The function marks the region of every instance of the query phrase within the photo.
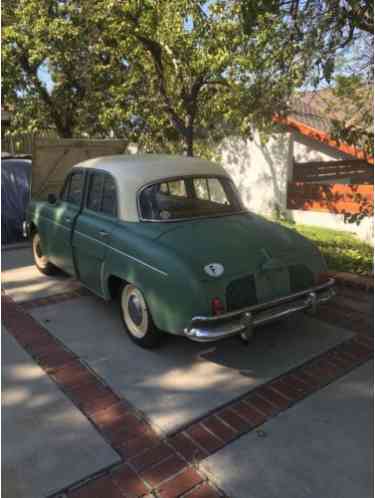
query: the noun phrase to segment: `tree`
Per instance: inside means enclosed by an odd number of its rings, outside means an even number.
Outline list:
[[[111,67],[122,62],[114,59],[109,49],[96,41],[101,37],[100,26],[104,21],[100,3],[95,5],[89,1],[27,0],[21,1],[3,2],[2,8],[3,36],[3,103],[12,110],[13,126],[18,132],[26,131],[30,132],[51,127],[55,129],[59,136],[66,138],[84,135],[108,136],[108,131],[100,120],[99,116],[111,102],[111,88],[122,84],[126,74],[126,68],[121,72],[112,72]],[[52,81],[51,87],[47,86],[41,75],[43,70],[49,75]],[[121,127],[125,128],[129,124],[124,119]]]
[[[354,145],[364,150],[369,157],[374,157],[373,105],[374,99],[374,86],[359,73],[350,75],[351,76],[339,75],[335,78],[332,90],[332,93],[335,98],[335,103],[331,102],[327,102],[326,107],[327,115],[331,116],[331,135],[338,140]]]
[[[252,39],[245,35],[241,28],[241,4],[238,0],[216,1],[160,0],[109,2],[107,18],[112,35],[112,46],[120,52],[122,43],[131,36],[137,49],[130,55],[133,69],[137,66],[143,77],[142,84],[148,87],[147,95],[146,114],[140,105],[135,113],[146,125],[148,130],[163,126],[171,137],[182,140],[186,153],[192,155],[195,148],[207,145],[233,131],[249,133],[254,124],[261,128],[270,126],[274,112],[283,109],[294,88],[300,84],[305,64],[304,60],[291,57],[290,51],[266,51],[263,43],[264,33],[260,29]],[[276,31],[272,28],[267,31],[272,34]],[[150,113],[149,105],[151,101],[153,107]]]
[[[52,124],[61,137],[86,135],[106,136],[111,131],[117,136],[126,137],[151,150],[181,150],[181,144],[190,156],[195,149],[206,155],[208,146],[234,130],[248,134],[252,125],[267,126],[274,111],[283,108],[288,96],[300,79],[301,61],[288,65],[288,53],[264,51],[262,30],[251,40],[241,31],[241,3],[237,0],[196,1],[190,0],[133,0],[121,1],[95,0],[89,1],[23,0],[3,4],[3,37],[4,97],[7,105],[15,107],[17,129],[33,130]],[[47,67],[53,82],[52,88],[47,88],[40,76],[40,70]]]
[[[142,79],[142,85],[148,89],[146,96],[139,99],[133,112],[144,125],[146,130],[152,133],[161,128],[176,142],[182,140],[188,155],[193,155],[193,147],[197,129],[206,129],[210,127],[217,107],[222,109],[236,91],[233,79],[233,58],[240,47],[242,38],[237,25],[231,21],[223,2],[209,12],[205,10],[203,1],[191,2],[181,0],[165,1],[149,1],[112,2],[108,4],[108,15],[112,36],[111,42],[120,54],[123,44],[130,36],[138,46],[132,54],[128,54],[133,68],[138,70],[138,79]],[[207,122],[206,107],[210,107],[212,112],[211,117]]]
[[[366,0],[268,0],[261,3],[255,0],[242,0],[243,30],[251,38],[260,30],[265,34],[265,46],[271,51],[275,50],[274,32],[281,48],[295,57],[299,56],[305,60],[304,73],[302,79],[305,86],[320,88],[323,83],[332,87],[332,94],[341,100],[340,118],[334,117],[332,121],[332,135],[339,140],[362,147],[373,157],[373,103],[373,73],[374,65],[373,42],[373,3]],[[326,109],[332,111],[328,107],[333,105],[331,100]]]

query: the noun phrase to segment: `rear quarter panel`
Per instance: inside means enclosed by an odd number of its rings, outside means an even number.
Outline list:
[[[105,282],[106,293],[105,298],[109,298],[108,282],[111,275],[116,276],[127,282],[135,285],[142,290],[145,297],[155,324],[161,330],[173,333],[181,333],[195,314],[207,314],[209,309],[208,298],[203,285],[178,255],[162,246],[157,239],[150,236],[141,224],[120,222],[112,238],[111,248],[108,252],[106,258],[103,277]]]

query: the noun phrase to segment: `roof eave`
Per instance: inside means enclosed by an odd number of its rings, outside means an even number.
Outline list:
[[[339,141],[334,139],[328,134],[322,131],[309,126],[291,117],[286,117],[277,115],[273,117],[274,122],[286,125],[290,128],[299,132],[303,135],[318,141],[336,149],[344,153],[352,156],[358,159],[364,160],[370,164],[374,164],[374,159],[366,154],[366,152],[358,148]]]

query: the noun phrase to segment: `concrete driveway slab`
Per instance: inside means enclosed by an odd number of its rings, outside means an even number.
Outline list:
[[[76,408],[18,344],[3,328],[2,333],[2,486],[3,496],[7,498],[41,498],[118,461],[119,457],[96,431],[81,412]]]
[[[43,298],[59,294],[76,289],[81,288],[80,284],[73,279],[61,273],[53,277],[48,277],[40,273],[34,265],[31,249],[26,248],[9,251],[2,251],[2,287],[11,298],[17,302],[24,302],[32,299]]]
[[[163,433],[170,434],[211,410],[302,363],[352,336],[349,331],[334,327],[304,315],[259,330],[255,339],[249,346],[244,346],[237,338],[210,346],[194,343],[180,337],[171,337],[161,349],[154,351],[147,351],[135,346],[125,334],[117,308],[113,303],[108,304],[93,297],[83,297],[55,305],[43,306],[32,311],[33,316],[75,353],[83,359],[120,395],[126,398],[147,415],[152,423]]]
[[[202,467],[228,496],[239,498],[348,498],[373,496],[373,362],[369,362],[266,423],[259,430],[247,434],[202,462]]]

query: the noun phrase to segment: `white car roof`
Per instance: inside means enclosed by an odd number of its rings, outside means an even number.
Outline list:
[[[221,166],[206,160],[181,156],[153,154],[146,154],[142,155],[119,155],[99,157],[82,162],[74,166],[74,168],[85,168],[101,170],[110,173],[114,178],[117,184],[119,206],[119,218],[125,221],[139,221],[137,206],[137,192],[144,185],[162,180],[166,178],[196,175],[219,175],[229,177],[228,173]]]

